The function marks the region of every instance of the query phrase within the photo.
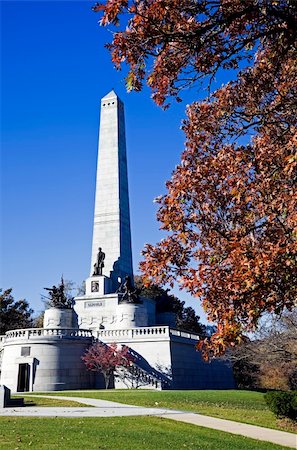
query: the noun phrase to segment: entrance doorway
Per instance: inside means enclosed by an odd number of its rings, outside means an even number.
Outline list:
[[[20,392],[25,392],[29,391],[30,368],[30,365],[27,363],[22,363],[24,364],[19,364],[18,380],[17,391]]]

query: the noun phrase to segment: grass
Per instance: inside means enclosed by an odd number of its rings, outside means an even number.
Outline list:
[[[0,449],[11,450],[43,449],[52,450],[84,449],[93,450],[157,450],[224,450],[228,449],[237,450],[278,450],[287,448],[273,444],[192,425],[154,417],[125,417],[103,418],[56,418],[0,417]]]
[[[278,420],[268,408],[265,402],[263,393],[251,391],[231,390],[224,390],[220,391],[214,390],[178,391],[156,391],[134,390],[97,390],[95,391],[66,391],[54,394],[57,395],[94,398],[141,406],[167,408],[193,412],[220,418],[286,431],[293,432],[297,431],[296,423],[289,420]]]
[[[92,406],[81,403],[78,401],[74,401],[58,399],[53,399],[42,397],[34,397],[30,398],[29,396],[23,396],[24,400],[24,406],[28,407],[26,406],[51,407],[92,407]],[[12,398],[17,398],[20,396],[12,396]]]

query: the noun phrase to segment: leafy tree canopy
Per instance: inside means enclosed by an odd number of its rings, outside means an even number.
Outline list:
[[[8,331],[14,329],[21,328],[28,328],[32,326],[32,316],[33,310],[29,308],[28,301],[24,300],[15,301],[12,295],[11,296],[12,289],[3,290],[5,291],[0,290],[0,335],[4,334]]]
[[[147,245],[141,267],[147,282],[159,285],[178,283],[181,287],[200,299],[209,319],[217,324],[217,332],[198,346],[205,353],[223,354],[227,348],[239,345],[245,332],[255,330],[262,315],[268,312],[280,313],[294,305],[297,284],[296,263],[297,208],[296,201],[296,80],[297,76],[296,51],[297,11],[296,0],[108,0],[94,6],[94,10],[103,12],[101,25],[114,24],[119,25],[109,46],[114,64],[119,69],[124,62],[128,64],[127,89],[140,90],[145,82],[152,90],[152,95],[156,103],[164,107],[171,96],[180,101],[181,89],[209,84],[209,91],[206,97],[187,106],[186,117],[182,127],[186,136],[185,148],[180,161],[167,185],[167,194],[157,199],[160,205],[157,217],[167,236],[156,245]],[[229,70],[234,80],[213,90],[212,83],[216,74]]]

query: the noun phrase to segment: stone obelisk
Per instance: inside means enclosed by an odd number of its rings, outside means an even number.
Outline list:
[[[92,278],[99,248],[105,255],[102,271],[102,275],[112,279],[112,289],[116,289],[119,283],[127,274],[133,279],[130,220],[127,166],[125,129],[124,106],[122,102],[113,90],[101,99],[101,107],[99,137],[97,171],[92,253],[91,274]]]

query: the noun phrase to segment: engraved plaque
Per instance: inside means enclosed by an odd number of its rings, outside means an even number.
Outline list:
[[[103,300],[101,301],[85,302],[84,307],[87,308],[93,308],[104,307],[105,305],[105,301]]]

